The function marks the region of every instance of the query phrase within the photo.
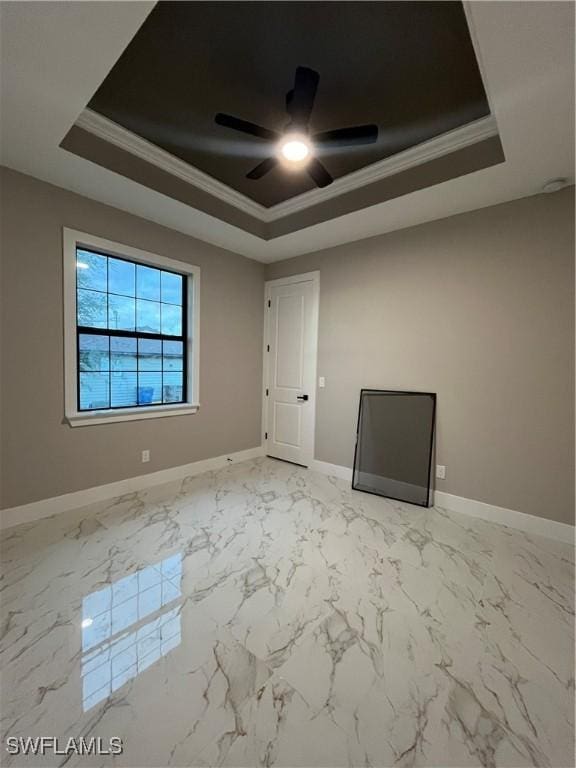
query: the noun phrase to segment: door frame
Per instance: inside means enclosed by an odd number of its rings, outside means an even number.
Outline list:
[[[319,312],[320,280],[320,270],[308,272],[266,281],[264,288],[264,319],[262,397],[262,419],[261,442],[266,456],[267,440],[265,436],[268,431],[268,399],[265,391],[269,388],[269,364],[267,348],[270,342],[269,337],[270,330],[269,309],[270,292],[272,287],[311,281],[313,285],[312,328],[313,337],[312,342],[312,376],[314,383],[313,390],[309,394],[308,406],[310,410],[312,422],[312,443],[310,449],[310,454],[307,458],[307,466],[310,467],[315,457],[316,416],[317,374],[318,342]]]

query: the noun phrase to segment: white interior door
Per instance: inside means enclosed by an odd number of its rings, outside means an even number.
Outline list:
[[[267,329],[265,344],[265,389],[264,396],[265,446],[267,455],[288,461],[308,466],[313,458],[315,415],[319,280],[318,272],[268,282],[266,295]]]

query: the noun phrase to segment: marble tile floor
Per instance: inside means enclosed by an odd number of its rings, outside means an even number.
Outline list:
[[[574,548],[437,508],[424,509],[352,491],[346,482],[264,457],[7,530],[2,539],[1,614],[1,714],[3,766],[267,766],[308,768],[346,766],[484,766],[572,768],[574,764]],[[10,755],[5,748],[7,737],[57,736],[61,752],[71,738],[122,738],[122,755]]]

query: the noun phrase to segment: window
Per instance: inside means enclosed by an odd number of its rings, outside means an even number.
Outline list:
[[[77,246],[76,251],[76,310],[78,366],[77,411],[101,410],[185,402],[186,392],[184,373],[186,369],[186,318],[187,276],[103,254]]]
[[[163,416],[197,410],[198,324],[199,271],[197,267],[72,231],[64,230],[66,390],[66,416],[71,425]]]

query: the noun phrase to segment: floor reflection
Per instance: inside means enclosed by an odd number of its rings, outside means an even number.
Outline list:
[[[83,599],[82,614],[82,692],[84,712],[94,706],[180,644],[181,636],[179,601],[181,597],[182,557],[177,553],[88,595]],[[143,622],[156,613],[152,620]]]

